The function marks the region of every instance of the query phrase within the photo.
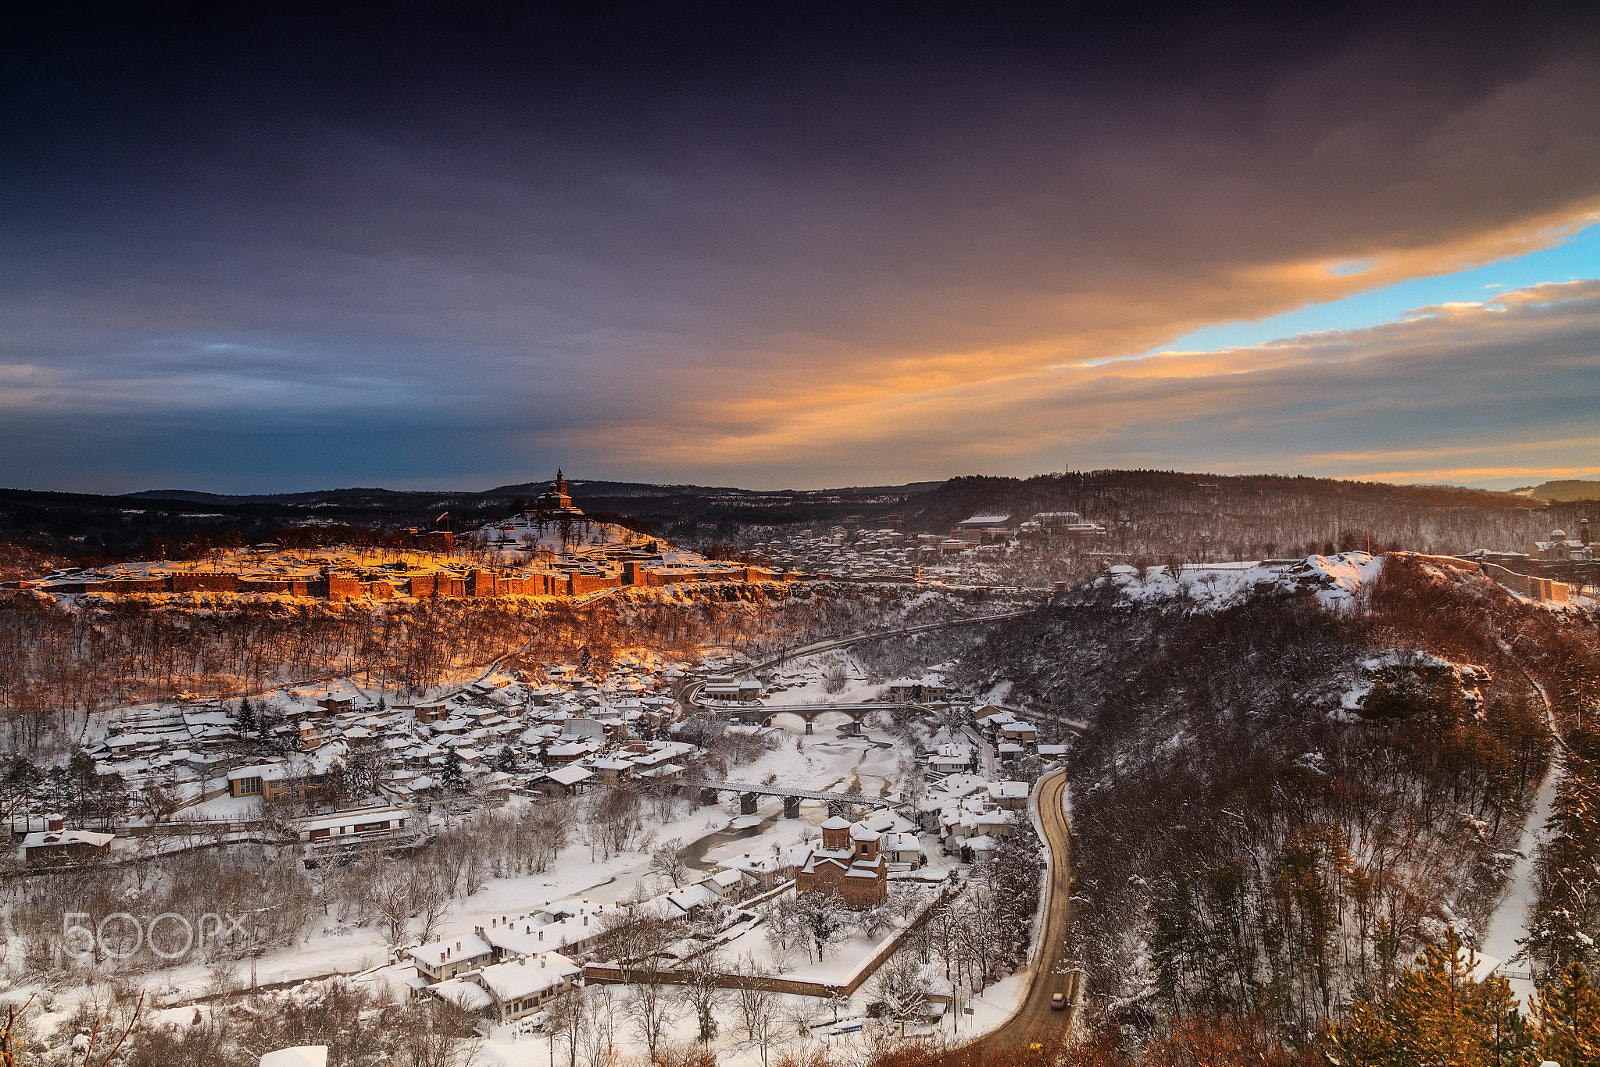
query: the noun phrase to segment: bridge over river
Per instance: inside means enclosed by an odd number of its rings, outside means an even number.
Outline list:
[[[802,799],[826,802],[831,813],[839,814],[850,804],[877,807],[891,807],[900,802],[892,798],[868,796],[859,794],[814,791],[780,786],[726,781],[719,782],[701,779],[682,779],[684,788],[699,789],[703,800],[711,805],[717,802],[717,794],[721,792],[738,792],[741,798],[741,813],[755,814],[759,796],[774,796],[783,798],[784,818],[797,818]]]

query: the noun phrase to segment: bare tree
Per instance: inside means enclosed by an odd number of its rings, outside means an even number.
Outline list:
[[[670,1000],[665,986],[652,975],[646,980],[632,984],[633,997],[628,1006],[628,1012],[640,1037],[646,1044],[650,1058],[654,1059],[661,1041],[670,1009]]]
[[[760,1045],[763,1067],[767,1065],[768,1050],[776,1038],[779,1027],[775,1009],[777,997],[765,984],[766,968],[749,954],[740,959],[737,972],[740,977],[735,995],[742,1025],[748,1041]]]
[[[901,951],[880,967],[874,979],[874,990],[890,1017],[900,1022],[903,1037],[905,1022],[922,1014],[932,987],[922,965],[909,953]]]
[[[454,905],[453,882],[449,882],[437,871],[431,868],[421,868],[413,872],[409,882],[411,905],[422,920],[418,938],[423,942],[432,941],[440,923]]]
[[[581,1038],[584,1057],[590,1067],[610,1067],[615,1054],[615,1015],[616,1007],[613,987],[609,985],[592,985],[580,989],[576,995],[588,1016],[588,1021]]]
[[[686,862],[684,842],[681,838],[672,838],[659,845],[652,851],[648,872],[670,880],[675,888],[680,887],[686,879],[690,870]]]
[[[409,920],[412,913],[410,885],[404,879],[380,875],[373,884],[369,900],[373,910],[378,918],[385,942],[391,949],[399,947],[407,941]]]
[[[477,1061],[481,1040],[472,1035],[466,1013],[453,1005],[436,1002],[425,1005],[419,1013],[420,1017],[407,1019],[397,1049],[397,1062],[404,1067],[471,1067]]]
[[[685,978],[679,992],[683,1002],[695,1012],[699,1027],[698,1040],[702,1043],[708,1043],[715,1038],[717,1031],[716,1009],[727,1000],[727,991],[719,984],[723,976],[723,960],[715,949],[697,955],[679,970]]]
[[[612,959],[617,965],[624,983],[631,983],[635,965],[654,967],[658,955],[672,939],[670,922],[642,906],[644,900],[636,898],[599,918],[602,932],[596,943],[596,954]]]
[[[648,847],[650,834],[645,828],[640,815],[641,804],[638,793],[629,786],[619,784],[606,787],[590,795],[585,806],[583,833],[585,842],[589,844],[592,856],[608,859],[615,854]]]
[[[557,996],[545,1006],[543,1027],[549,1040],[553,1059],[555,1042],[559,1039],[566,1042],[569,1059],[569,1067],[576,1067],[578,1045],[590,1021],[581,996],[575,991],[571,993]]]
[[[762,994],[766,1001],[760,1014],[755,1018],[753,1028],[749,1031],[752,1039],[760,1049],[763,1067],[768,1067],[768,1059],[771,1048],[777,1041],[782,1029],[782,1022],[776,1010],[776,996],[763,990]]]

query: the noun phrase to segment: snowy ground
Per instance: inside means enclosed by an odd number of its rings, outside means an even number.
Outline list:
[[[1128,565],[1110,567],[1107,579],[1117,585],[1131,601],[1149,602],[1182,597],[1190,598],[1198,610],[1215,610],[1229,606],[1260,587],[1314,590],[1319,600],[1328,608],[1348,607],[1362,586],[1375,582],[1382,568],[1382,559],[1363,552],[1351,552],[1328,556],[1315,555],[1296,562],[1248,562],[1180,565],[1175,576],[1168,567],[1149,567],[1142,572]]]

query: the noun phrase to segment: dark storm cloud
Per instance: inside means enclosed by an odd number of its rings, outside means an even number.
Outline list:
[[[1136,354],[1206,322],[1263,315],[1367,286],[1529,248],[1600,206],[1600,86],[1592,22],[1554,7],[1511,20],[1498,8],[1314,11],[1257,22],[1093,4],[984,20],[820,7],[781,17],[728,8],[634,7],[548,16],[522,7],[321,9],[213,6],[88,12],[15,26],[0,82],[5,108],[0,243],[0,482],[51,486],[204,480],[206,488],[294,488],[339,482],[483,484],[518,479],[564,455],[587,473],[814,484],[844,473],[881,481],[840,451],[875,426],[874,470],[906,478],[974,468],[1024,470],[1045,460],[1049,433],[1024,441],[1006,415],[1030,406],[1059,423],[1089,422],[1085,396],[1032,395],[1048,367]],[[86,418],[96,429],[65,452],[41,447]],[[427,436],[426,457],[384,444]],[[1328,271],[1345,260],[1371,260],[1363,275]],[[1268,468],[1277,453],[1238,458]]]

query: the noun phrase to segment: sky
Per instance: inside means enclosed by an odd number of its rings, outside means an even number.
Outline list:
[[[155,488],[264,493],[359,485],[469,489],[548,478],[558,464],[580,478],[799,488],[1126,467],[1513,486],[1600,473],[1600,16],[1591,5],[1281,5],[1266,17],[1123,3],[1001,7],[816,5],[236,4],[33,5],[0,27],[0,486],[116,493]]]

